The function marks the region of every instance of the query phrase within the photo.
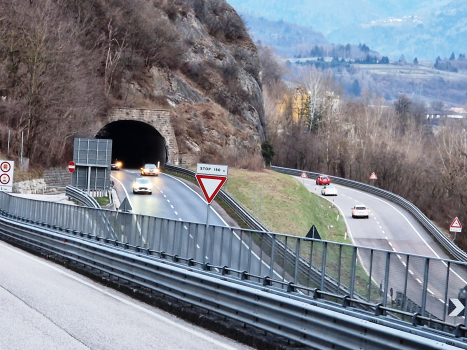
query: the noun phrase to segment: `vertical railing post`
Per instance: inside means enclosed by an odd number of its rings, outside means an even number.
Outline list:
[[[446,321],[446,313],[448,305],[448,290],[450,274],[450,266],[451,262],[449,261],[448,260],[447,265],[446,279],[445,286],[444,302],[443,321]],[[464,322],[466,321],[464,318]]]
[[[429,264],[430,260],[429,258],[425,258],[424,277],[423,281],[422,294],[421,313],[422,316],[425,316],[426,312],[426,302],[428,291],[427,292],[428,287],[429,271]]]
[[[390,264],[390,260],[391,254],[392,253],[388,252],[386,254],[386,259],[385,274],[384,279],[383,298],[383,306],[386,307],[387,305],[387,295],[389,280]]]
[[[352,299],[354,295],[355,281],[356,271],[357,253],[357,247],[353,247],[352,261],[351,274],[350,292],[350,296]]]
[[[323,245],[323,253],[322,262],[321,273],[321,277],[320,290],[324,290],[325,284],[326,267],[327,249],[327,242],[324,242]]]
[[[300,238],[296,238],[296,245],[295,256],[295,260],[294,279],[294,284],[296,285],[298,281],[298,271],[300,256],[300,244],[301,240]]]
[[[272,278],[273,278],[274,265],[275,251],[275,247],[276,241],[275,243],[276,238],[275,235],[271,235],[272,240],[271,249],[271,255],[270,268],[269,277]]]

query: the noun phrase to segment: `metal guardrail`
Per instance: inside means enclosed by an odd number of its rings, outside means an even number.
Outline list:
[[[25,222],[16,218],[0,216],[0,234],[1,238],[43,253],[57,256],[71,265],[78,266],[82,265],[116,277],[136,287],[159,291],[171,297],[239,321],[317,349],[395,349],[467,349],[467,344],[458,338],[429,332],[423,327],[416,327],[400,324],[393,324],[382,316],[361,315],[348,306],[352,300],[348,297],[344,298],[343,303],[344,308],[339,308],[321,299],[319,291],[314,289],[314,299],[307,298],[291,285],[285,290],[277,290],[271,287],[266,277],[261,284],[252,282],[247,277],[240,280],[231,275],[229,269],[222,268],[222,280],[208,269],[203,271],[196,270],[189,263],[186,269],[177,264],[177,256],[172,256],[169,262],[164,252],[157,252],[122,243],[112,242],[97,236],[81,235],[70,230],[59,231]],[[389,322],[393,328],[386,327]]]
[[[332,176],[332,179],[334,183],[358,189],[366,192],[371,193],[383,198],[391,200],[393,202],[398,204],[411,213],[420,223],[426,230],[432,234],[449,253],[459,261],[467,262],[467,253],[462,250],[453,242],[447,237],[422,213],[420,209],[413,204],[402,197],[391,192],[378,188],[374,186],[343,178]],[[299,176],[302,174],[303,170],[292,169],[274,166],[270,166],[272,170],[290,175]],[[320,173],[305,171],[309,177],[317,177]]]
[[[465,324],[456,327],[456,319],[449,316],[448,304],[449,298],[455,297],[467,278],[467,264],[465,263],[310,239],[274,233],[211,225],[207,230],[205,223],[194,223],[107,210],[40,201],[12,196],[2,192],[0,196],[0,214],[39,227],[58,230],[74,236],[93,240],[113,246],[160,257],[200,271],[208,271],[219,276],[229,275],[241,281],[256,283],[272,291],[296,293],[312,304],[317,300],[325,300],[340,308],[356,312],[364,307],[374,313],[361,311],[361,317],[373,314],[379,324],[381,319],[393,327],[412,324],[417,332],[422,325],[425,333],[429,330],[465,337]],[[390,323],[387,315],[398,315],[399,319]],[[393,292],[399,297],[397,303],[393,298]]]
[[[66,195],[71,198],[91,208],[95,208],[100,209],[101,207],[97,201],[92,197],[85,192],[73,186],[69,185],[67,186],[66,187]]]

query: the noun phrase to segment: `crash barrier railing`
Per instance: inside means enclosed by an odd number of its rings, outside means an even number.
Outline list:
[[[86,193],[88,192],[82,191],[82,190],[70,185],[69,185],[67,186],[66,187],[66,196],[82,204],[92,208],[96,208],[100,209],[101,207],[97,201],[91,196]]]
[[[133,295],[152,296],[153,290],[170,297],[255,327],[316,349],[379,349],[383,350],[418,349],[432,350],[439,349],[467,349],[464,339],[439,333],[429,332],[426,328],[389,321],[382,315],[376,316],[355,312],[350,306],[352,299],[348,296],[342,299],[344,308],[322,299],[323,295],[319,290],[301,287],[300,291],[296,290],[296,284],[288,283],[286,290],[273,288],[271,284],[275,283],[272,278],[255,276],[239,270],[202,264],[206,270],[196,268],[200,264],[192,259],[187,260],[165,253],[102,238],[96,235],[77,233],[65,229],[61,232],[10,217],[0,216],[0,238],[60,261],[70,267],[83,270],[101,279],[108,279],[118,284],[126,285]],[[458,333],[462,333],[465,329],[459,326]],[[187,266],[179,265],[182,259]],[[312,293],[314,297],[308,297],[307,293]],[[385,308],[381,307],[380,311],[384,312]]]
[[[450,254],[457,260],[467,262],[467,253],[462,250],[444,234],[413,204],[402,197],[391,192],[378,188],[374,186],[343,178],[332,176],[332,180],[334,183],[358,189],[370,193],[374,194],[379,197],[388,199],[398,204],[411,213],[427,231],[431,233]],[[304,170],[299,170],[274,166],[270,166],[272,170],[283,173],[296,176],[300,176]],[[309,177],[318,177],[320,173],[305,171],[307,175]]]
[[[77,237],[92,239],[116,247],[123,247],[168,259],[190,267],[257,283],[275,290],[298,292],[306,300],[320,299],[339,304],[344,308],[351,307],[355,310],[362,305],[372,308],[374,316],[398,315],[393,324],[410,324],[464,337],[465,326],[456,326],[459,320],[456,316],[464,316],[465,310],[458,310],[455,316],[449,307],[450,299],[459,299],[459,292],[467,283],[467,263],[445,260],[317,240],[274,233],[219,226],[207,226],[203,223],[186,222],[162,218],[41,201],[17,197],[0,192],[0,210],[3,215],[36,227],[45,227],[61,231]],[[291,261],[289,251],[294,251],[295,259]],[[316,280],[315,270],[319,271],[320,280]],[[303,261],[307,261],[308,269],[303,268]],[[334,283],[330,283],[326,276],[332,277]],[[364,300],[356,296],[364,296]],[[371,313],[360,311],[367,315]]]
[[[225,191],[221,189],[217,196],[222,200],[234,211],[236,215],[240,217],[251,229],[261,231],[269,231],[266,227],[245,208],[232,197]],[[192,179],[196,180],[195,171],[182,167],[169,164],[165,164],[165,169],[179,174],[184,175]]]
[[[221,190],[217,196],[222,200],[251,228],[259,231],[270,232],[265,225],[264,225],[245,208],[224,190]],[[322,277],[322,273],[317,267],[310,265],[308,261],[300,257],[299,258],[298,270],[307,275],[310,280],[316,285],[321,285]],[[342,284],[331,276],[324,273],[323,290],[335,292],[338,290],[341,294],[346,295],[350,292],[346,285]],[[282,241],[275,241],[275,248],[284,258],[287,263],[293,265],[296,259],[296,255],[294,250],[284,245]],[[175,173],[183,175],[192,179],[196,179],[194,171],[183,167],[166,164],[165,169]],[[269,235],[264,235],[264,239],[270,247],[273,240],[276,237]],[[360,308],[368,311],[375,309],[361,303]],[[366,299],[357,293],[354,293],[354,298],[364,301],[366,301]]]

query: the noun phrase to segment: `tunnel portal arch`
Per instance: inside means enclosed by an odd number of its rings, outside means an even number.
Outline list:
[[[132,168],[139,168],[145,163],[153,163],[157,164],[158,160],[163,167],[167,161],[173,164],[178,164],[178,149],[173,128],[170,121],[170,112],[167,110],[157,110],[137,109],[121,108],[112,110],[107,119],[107,123],[96,132],[96,138],[105,138],[113,140],[112,155],[112,161],[119,160],[123,162],[125,167]]]

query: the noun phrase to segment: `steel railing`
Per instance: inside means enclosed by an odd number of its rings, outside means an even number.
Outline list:
[[[91,196],[86,192],[73,186],[67,184],[66,189],[66,196],[78,202],[91,208],[96,208],[100,209],[101,207],[97,201]]]
[[[425,327],[396,323],[381,315],[387,309],[381,305],[379,317],[356,312],[349,305],[354,301],[348,296],[343,298],[342,308],[323,299],[323,294],[317,288],[309,290],[314,293],[312,299],[303,293],[306,289],[297,290],[295,284],[288,284],[286,290],[273,289],[270,277],[258,277],[260,283],[255,283],[250,279],[251,275],[243,273],[241,279],[232,275],[233,269],[222,267],[218,273],[213,269],[195,270],[193,259],[186,260],[188,267],[182,268],[178,255],[172,255],[168,261],[168,253],[151,250],[121,242],[112,242],[96,235],[83,235],[66,228],[62,232],[28,222],[23,218],[14,218],[10,215],[0,217],[0,237],[4,239],[50,256],[54,255],[69,265],[88,267],[132,284],[132,290],[138,287],[147,290],[156,290],[177,299],[239,321],[317,349],[337,348],[342,349],[440,349],[467,348],[467,344],[460,339],[446,334],[429,332]],[[458,335],[464,335],[465,328],[457,327]],[[4,209],[7,200],[0,198]],[[222,273],[222,279],[217,278]]]
[[[310,300],[321,299],[356,308],[371,310],[374,316],[386,315],[399,318],[393,322],[405,322],[421,325],[441,331],[455,333],[456,319],[449,315],[449,299],[458,297],[459,290],[467,283],[467,263],[393,252],[267,232],[219,226],[207,226],[203,223],[187,222],[155,217],[48,202],[44,202],[12,196],[6,193],[0,193],[0,210],[3,216],[22,221],[34,226],[60,230],[78,237],[92,239],[117,247],[130,248],[148,254],[154,254],[189,267],[222,275],[226,274],[263,285],[278,291],[293,291]]]
[[[333,176],[332,179],[334,183],[361,190],[392,201],[393,202],[398,204],[411,213],[427,231],[431,233],[450,254],[459,261],[467,262],[467,253],[462,250],[434,225],[431,220],[426,217],[416,206],[402,197],[391,192],[378,188],[374,186],[343,178]],[[302,174],[303,170],[292,169],[274,166],[270,166],[272,170],[290,175],[299,176]],[[305,171],[308,177],[318,177],[320,173]]]

